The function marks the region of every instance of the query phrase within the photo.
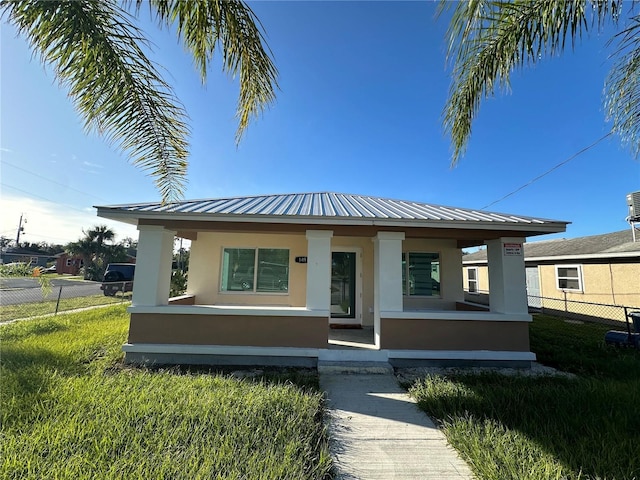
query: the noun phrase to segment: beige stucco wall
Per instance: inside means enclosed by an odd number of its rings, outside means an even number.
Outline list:
[[[295,256],[307,256],[307,241],[304,234],[264,234],[200,232],[196,241],[192,241],[191,248],[187,293],[195,295],[198,304],[249,305],[268,305],[304,307],[306,303],[306,264],[295,263]],[[274,294],[243,292],[220,292],[222,251],[224,247],[243,248],[278,248],[289,249],[289,262],[290,270],[288,291]]]
[[[567,300],[640,307],[640,263],[620,263],[618,264],[582,264],[583,292],[566,291]],[[564,299],[564,292],[556,288],[556,271],[554,265],[542,265],[539,267],[541,288],[541,296],[546,297]]]
[[[307,256],[307,241],[304,233],[273,234],[200,232],[197,239],[192,242],[187,293],[197,296],[197,304],[241,305],[270,305],[304,307],[306,303],[306,283],[307,265],[295,263],[295,256]],[[269,294],[246,292],[220,292],[222,250],[226,247],[249,248],[286,248],[290,250],[290,272],[288,292]],[[402,252],[437,252],[440,256],[441,298],[404,296],[404,309],[432,309],[455,310],[456,302],[463,301],[461,258],[461,251],[454,240],[435,240],[410,238],[403,241]],[[371,237],[335,236],[331,240],[332,251],[358,249],[361,253],[360,265],[361,269],[361,304],[362,324],[373,325],[374,285],[374,244]]]

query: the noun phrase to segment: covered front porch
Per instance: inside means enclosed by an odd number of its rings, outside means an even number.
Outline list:
[[[526,237],[565,231],[567,222],[361,195],[319,192],[180,201],[171,204],[151,203],[98,207],[98,216],[136,225],[140,232],[128,344],[123,347],[129,362],[283,365],[315,365],[323,361],[387,361],[392,364],[500,362],[526,366],[536,358],[529,350],[525,272],[522,245]],[[491,295],[488,311],[464,302],[462,248],[487,246]],[[191,239],[187,295],[180,298],[168,298],[174,237]],[[370,330],[373,339],[359,346],[341,344],[330,327],[331,323]]]
[[[315,366],[321,361],[385,361],[393,365],[487,363],[527,366],[536,357],[529,351],[528,324],[531,319],[527,312],[523,257],[516,255],[504,255],[505,246],[523,242],[523,238],[501,237],[486,242],[491,254],[492,285],[503,294],[492,296],[493,302],[488,311],[463,302],[461,250],[456,239],[428,239],[407,238],[405,232],[377,230],[369,237],[345,236],[343,231],[308,229],[303,232],[288,232],[289,243],[293,252],[305,254],[303,267],[289,273],[288,291],[267,295],[221,294],[216,277],[218,270],[206,256],[222,248],[205,234],[191,235],[201,246],[193,245],[190,272],[194,271],[195,284],[188,288],[196,292],[169,299],[169,283],[173,240],[178,231],[157,225],[140,225],[139,251],[128,343],[123,347],[128,362],[166,364],[273,365]],[[360,322],[351,329],[333,329],[331,290],[331,253],[346,244],[361,245],[362,257],[360,297],[372,299],[357,308],[370,311],[371,321]],[[416,249],[421,245],[430,245],[439,252],[438,260],[442,275],[437,298],[412,298],[402,286],[408,282],[400,260],[408,249]],[[203,265],[213,265],[215,273],[208,275],[210,286],[202,282],[206,275]],[[236,304],[249,300],[252,304]]]

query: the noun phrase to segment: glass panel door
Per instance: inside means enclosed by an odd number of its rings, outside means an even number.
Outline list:
[[[355,302],[356,268],[356,252],[332,252],[331,298],[331,318],[355,318],[356,313]]]

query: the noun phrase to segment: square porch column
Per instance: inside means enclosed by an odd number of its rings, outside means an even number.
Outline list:
[[[138,225],[139,235],[132,303],[133,306],[148,306],[167,305],[170,291],[170,282],[173,251],[173,242],[176,231],[167,230],[161,226]]]
[[[333,235],[333,231],[329,230],[306,230],[306,236],[308,244],[307,261],[306,308],[310,310],[325,310],[329,316],[331,299],[331,239]]]
[[[502,238],[486,241],[489,277],[490,299],[490,311],[498,313],[524,314],[528,313],[524,256],[523,246],[525,238]]]
[[[381,312],[403,312],[402,283],[402,243],[405,238],[404,232],[380,232],[372,239],[374,243],[374,337],[376,346],[380,347],[380,332]]]

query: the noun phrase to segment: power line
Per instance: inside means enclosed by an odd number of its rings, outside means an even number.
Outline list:
[[[55,204],[62,205],[61,203],[55,201],[36,194],[31,193],[0,181],[0,185],[7,187],[26,194],[30,196],[38,198]],[[63,205],[66,209],[70,209],[75,210],[84,214],[88,214],[88,212],[68,205]]]
[[[497,203],[502,201],[527,187],[572,160],[595,146],[605,139],[613,134],[613,132],[609,132],[590,145],[582,149],[565,160],[559,163],[547,171],[531,180],[525,184],[521,186],[515,190],[509,193],[497,200],[483,207],[482,206],[482,210],[486,209]]]
[[[45,180],[50,182],[56,184],[84,195],[90,196],[105,202],[108,202],[108,200],[93,194],[85,192],[57,181],[51,179],[46,177],[39,174],[10,163],[3,160],[3,165],[7,165]]]

